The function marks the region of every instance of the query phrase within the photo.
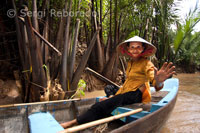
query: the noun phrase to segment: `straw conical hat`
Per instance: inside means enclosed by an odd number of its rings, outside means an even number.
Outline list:
[[[135,36],[123,42],[117,46],[117,51],[120,55],[125,56],[129,56],[130,58],[131,54],[128,52],[127,47],[127,43],[130,42],[140,42],[144,44],[145,44],[145,49],[141,55],[139,56],[147,57],[151,56],[156,53],[156,49],[157,50],[155,46],[142,38],[138,36]]]

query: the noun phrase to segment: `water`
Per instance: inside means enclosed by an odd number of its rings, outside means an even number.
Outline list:
[[[176,76],[174,77],[179,78],[180,83],[178,97],[175,107],[169,119],[161,131],[161,133],[200,133],[200,73],[196,73],[194,74],[179,74]]]

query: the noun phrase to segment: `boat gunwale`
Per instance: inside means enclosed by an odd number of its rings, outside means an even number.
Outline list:
[[[130,127],[134,128],[133,127],[134,125],[134,127],[136,126],[142,122],[144,122],[148,119],[151,119],[155,115],[163,111],[171,105],[174,104],[171,108],[173,109],[174,106],[176,101],[177,97],[178,94],[177,94],[174,99],[169,102],[169,103],[155,111],[145,116],[140,118],[135,121],[133,121],[127,124],[123,125],[123,126],[111,131],[111,133],[115,133],[124,132],[130,130]],[[165,117],[169,117],[169,116],[171,112],[169,112],[169,114]]]

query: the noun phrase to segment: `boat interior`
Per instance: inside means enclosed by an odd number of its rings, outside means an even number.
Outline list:
[[[15,132],[26,133],[30,132],[30,128],[34,129],[34,126],[41,126],[41,124],[46,124],[46,127],[44,131],[49,128],[51,130],[53,130],[49,127],[52,126],[46,122],[43,122],[42,119],[40,120],[41,117],[37,117],[37,121],[33,122],[31,122],[30,117],[32,115],[38,114],[38,112],[43,112],[43,113],[47,112],[51,115],[54,120],[50,121],[55,121],[56,125],[60,127],[59,123],[69,121],[75,118],[79,115],[86,111],[90,106],[97,102],[100,97],[96,97],[98,98],[82,99],[63,100],[57,101],[41,102],[24,104],[10,105],[3,107],[0,108],[0,132],[8,132],[10,133]],[[135,104],[124,107],[119,107],[115,109],[112,113],[112,115],[123,113],[138,108],[143,108],[143,111],[135,114],[128,117],[123,118],[119,120],[112,121],[107,124],[105,124],[90,128],[80,132],[95,132],[97,131],[93,131],[99,129],[97,132],[107,132],[120,127],[124,125],[125,124],[143,117],[155,111],[164,106],[172,99],[173,99],[176,94],[177,89],[172,89],[174,85],[173,84],[169,84],[165,82],[167,84],[165,88],[165,89],[162,90],[158,92],[152,92],[152,100],[150,104]],[[175,84],[177,84],[176,81]]]

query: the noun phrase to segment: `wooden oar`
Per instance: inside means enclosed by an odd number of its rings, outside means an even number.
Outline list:
[[[121,114],[109,117],[94,121],[84,124],[80,125],[70,128],[66,129],[63,131],[57,132],[60,133],[70,133],[79,131],[90,127],[105,123],[118,119],[134,114],[142,111],[144,109],[140,108],[137,108],[139,109],[134,110]]]

